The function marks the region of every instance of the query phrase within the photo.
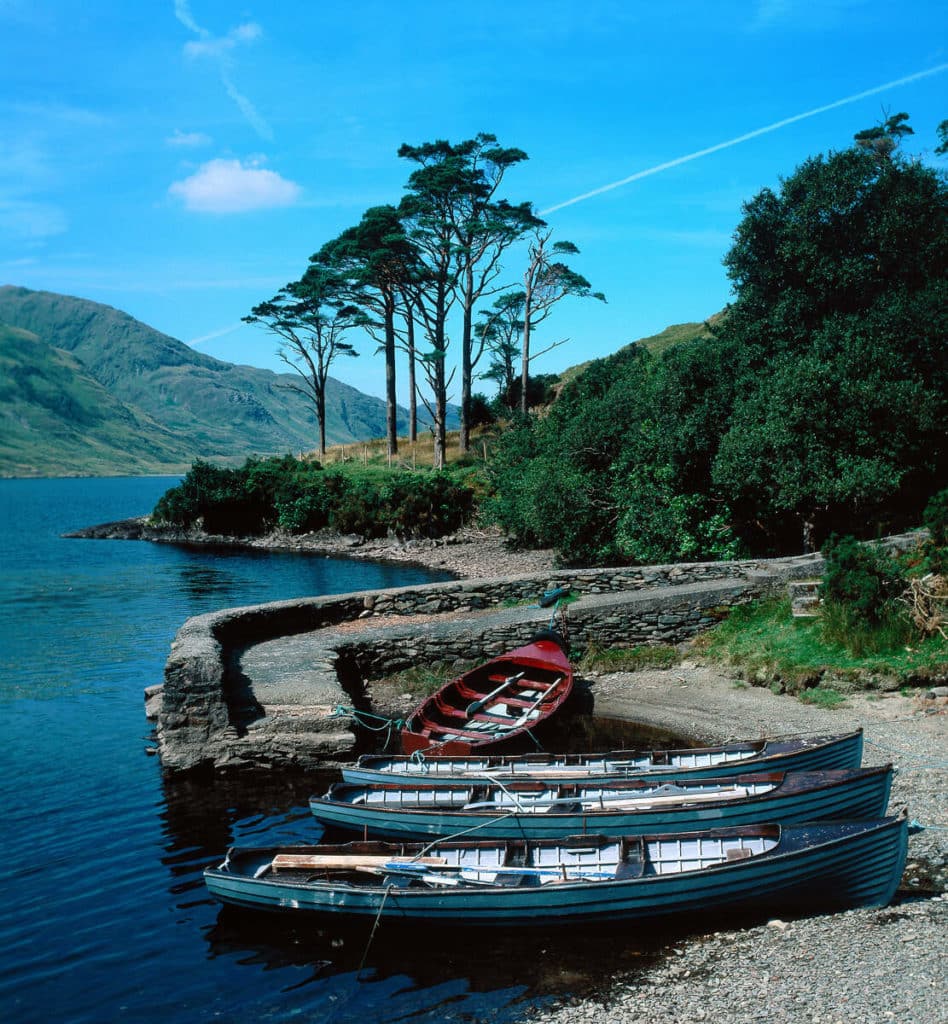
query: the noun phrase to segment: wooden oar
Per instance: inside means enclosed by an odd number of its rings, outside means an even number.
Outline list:
[[[531,713],[535,710],[544,699],[549,691],[545,691],[529,706],[513,724],[510,728],[514,729],[519,728],[527,722]],[[552,691],[559,683],[563,677],[559,676],[549,688]]]
[[[418,864],[426,867],[447,865],[446,858],[437,856],[410,858],[403,858],[379,855],[333,854],[276,854],[269,865],[274,869],[357,869],[370,866],[382,866],[390,864]]]
[[[520,679],[525,675],[525,670],[515,675],[506,678],[498,687],[482,698],[469,704],[465,712],[467,718],[469,718],[478,711],[482,709],[488,702],[509,686]]]
[[[692,793],[687,792],[669,795],[644,795],[636,797],[623,797],[607,798],[591,796],[560,797],[549,800],[538,800],[531,804],[522,805],[517,801],[517,808],[532,813],[541,813],[556,809],[557,804],[580,804],[584,811],[600,809],[608,810],[647,809],[655,805],[663,805],[671,803],[682,803],[689,804],[693,802],[739,799],[751,795],[746,788],[730,787],[717,790]],[[461,810],[504,809],[505,805],[496,800],[489,800],[465,804]]]

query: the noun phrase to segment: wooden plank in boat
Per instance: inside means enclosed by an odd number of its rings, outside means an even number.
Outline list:
[[[371,855],[337,854],[277,854],[272,859],[271,866],[274,870],[299,869],[336,869],[383,866],[387,864],[416,864],[428,866],[446,865],[445,857],[433,856],[410,858]]]

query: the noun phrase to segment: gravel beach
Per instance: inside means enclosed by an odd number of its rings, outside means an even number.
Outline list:
[[[948,700],[924,695],[855,694],[831,712],[761,688],[748,687],[720,672],[687,662],[671,670],[602,675],[590,679],[598,713],[628,717],[710,741],[794,733],[832,733],[862,725],[866,740],[864,765],[891,763],[897,766],[889,813],[906,808],[910,819],[925,826],[910,837],[908,861],[899,894],[891,906],[727,928],[669,943],[656,965],[615,977],[611,986],[595,997],[566,1002],[555,1010],[524,1018],[558,1024],[684,1024],[688,1022],[848,1024],[896,1021],[915,1024],[944,1024],[948,1019],[948,972],[945,965],[948,913]]]
[[[850,694],[842,706],[829,710],[741,682],[722,671],[687,661],[670,670],[586,675],[598,715],[631,719],[706,743],[799,733],[826,734],[864,728],[866,765],[892,763],[897,767],[889,813],[906,809],[910,820],[923,826],[910,836],[907,866],[898,896],[890,907],[744,924],[713,923],[720,929],[671,941],[649,964],[618,973],[601,992],[539,1011],[525,1005],[523,1019],[551,1024],[687,1024],[707,1022],[734,1024],[948,1024],[947,961],[948,915],[948,698],[923,691],[911,695],[881,692]],[[419,564],[471,578],[544,572],[554,567],[551,551],[515,551],[495,532],[470,529],[439,541],[367,542],[332,535],[274,536],[235,543],[247,546]],[[156,534],[139,519],[83,531],[81,535],[207,543],[216,540],[205,536]]]

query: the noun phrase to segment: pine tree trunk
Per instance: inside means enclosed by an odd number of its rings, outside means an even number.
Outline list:
[[[414,320],[409,309],[407,321],[408,378],[409,390],[409,442],[414,445],[417,441],[417,428],[418,424],[417,405],[416,364],[414,326]]]
[[[394,301],[386,295],[385,304],[385,351],[386,385],[387,441],[387,452],[389,457],[396,455],[398,450],[397,429],[397,407],[396,384],[394,311]]]

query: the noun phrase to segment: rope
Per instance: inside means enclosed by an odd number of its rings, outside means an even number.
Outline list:
[[[495,817],[484,821],[466,829],[458,831],[446,836],[439,836],[433,839],[421,849],[413,860],[423,856],[431,849],[441,843],[451,842],[463,836],[476,831],[487,826],[514,816],[517,811],[511,810]]]
[[[386,902],[393,885],[390,883],[385,888],[382,899],[369,936],[359,967],[358,974],[363,970],[372,943]]]
[[[928,824],[928,825],[922,823],[914,819],[908,823],[908,829],[910,834],[916,834],[923,831],[935,830],[936,831],[948,831],[948,826]]]
[[[391,738],[393,731],[400,731],[405,720],[397,718],[393,719],[377,715],[352,707],[337,705],[330,717],[351,717],[363,728],[373,732],[386,732],[384,746],[387,747]],[[370,723],[368,719],[381,723],[377,726]]]
[[[864,738],[866,743],[888,753],[917,759],[924,756],[907,751],[885,746],[874,741]],[[943,770],[948,769],[948,761],[935,761],[930,763],[901,769],[905,771],[914,770],[938,769]]]

